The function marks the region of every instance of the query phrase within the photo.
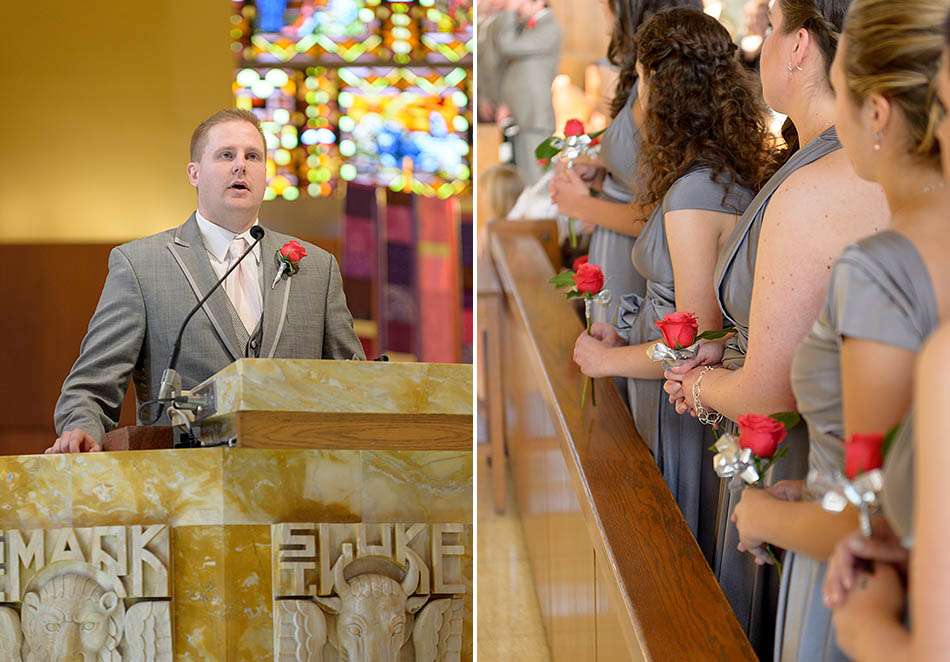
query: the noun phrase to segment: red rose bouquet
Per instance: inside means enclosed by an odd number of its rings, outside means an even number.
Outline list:
[[[738,418],[739,436],[728,433],[722,435],[717,441],[713,448],[717,452],[713,459],[714,468],[718,476],[731,479],[730,488],[734,489],[741,486],[743,482],[751,486],[763,487],[765,478],[770,468],[787,453],[788,447],[782,445],[789,431],[800,422],[800,416],[794,412],[784,412],[767,416],[752,414],[746,414]],[[781,575],[782,567],[774,550],[770,545],[766,544],[764,548]]]
[[[659,329],[664,341],[651,345],[646,352],[651,360],[664,363],[668,368],[680,361],[695,357],[698,351],[701,340],[714,340],[719,339],[727,335],[732,331],[731,327],[720,330],[708,330],[698,334],[698,322],[695,315],[691,312],[674,312],[668,314],[662,319],[655,322],[655,326]]]
[[[586,329],[590,335],[592,320],[592,304],[597,303],[605,305],[611,300],[609,290],[604,289],[605,279],[603,272],[598,265],[589,263],[586,255],[574,260],[573,270],[566,270],[551,278],[549,282],[559,289],[570,287],[566,294],[567,299],[584,298],[585,307]],[[581,408],[585,404],[588,381],[590,385],[593,405],[596,406],[593,377],[584,382],[581,398]]]
[[[587,134],[583,123],[579,120],[575,118],[567,120],[564,129],[564,137],[550,136],[537,146],[535,150],[535,156],[539,163],[546,166],[556,160],[565,160],[568,168],[573,168],[574,162],[579,156],[595,154],[599,139],[603,131]],[[567,222],[571,248],[577,248],[577,237],[574,225],[574,219],[567,218]]]

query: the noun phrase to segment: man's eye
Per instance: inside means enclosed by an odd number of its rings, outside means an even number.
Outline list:
[[[260,160],[260,155],[256,153],[251,153],[249,154],[248,155],[248,159],[251,160]]]
[[[230,152],[224,152],[222,153],[221,154],[222,158],[228,159],[232,158],[232,153]]]

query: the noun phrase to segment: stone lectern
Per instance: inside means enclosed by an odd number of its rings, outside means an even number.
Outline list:
[[[472,366],[291,360],[240,360],[194,390],[213,394],[201,424],[202,442],[223,444],[207,448],[2,457],[0,466],[0,660],[47,660],[81,655],[96,660],[252,660],[445,662],[472,659]]]

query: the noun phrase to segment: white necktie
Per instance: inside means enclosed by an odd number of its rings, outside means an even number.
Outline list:
[[[229,275],[224,284],[224,288],[246,329],[249,334],[253,332],[258,323],[262,307],[262,296],[259,283],[255,277],[252,262],[255,256],[251,255],[246,259]],[[247,241],[242,237],[236,236],[230,245],[227,256],[229,269],[238,260],[247,248]]]

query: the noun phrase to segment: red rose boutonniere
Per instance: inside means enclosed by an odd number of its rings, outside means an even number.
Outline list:
[[[275,258],[278,264],[278,271],[272,285],[272,289],[274,289],[282,276],[286,273],[288,277],[297,273],[300,269],[299,262],[308,255],[305,247],[295,240],[291,240],[283,245],[276,253]]]

